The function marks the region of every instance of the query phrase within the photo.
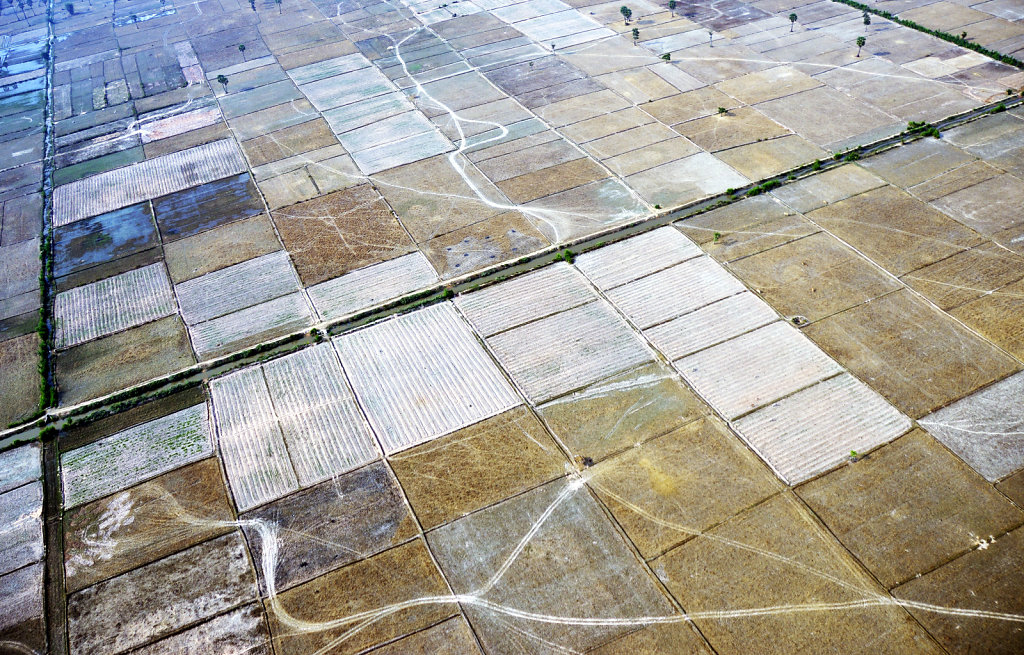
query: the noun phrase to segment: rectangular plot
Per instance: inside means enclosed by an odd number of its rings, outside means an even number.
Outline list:
[[[169,279],[163,264],[153,264],[60,293],[55,298],[54,311],[57,322],[57,345],[62,348],[85,342],[95,338],[124,330],[175,313],[176,307]]]
[[[277,251],[177,284],[176,289],[183,319],[190,326],[237,311],[299,290],[299,284],[286,251]]]
[[[744,286],[723,268],[706,256],[702,256],[645,277],[610,291],[607,296],[632,320],[643,329],[745,290]]]
[[[391,319],[336,338],[335,343],[359,400],[382,443],[386,453],[390,454],[443,435],[509,409],[520,402],[513,390],[478,342],[469,328],[450,304],[444,303]]]
[[[296,292],[188,327],[188,332],[197,355],[201,360],[223,355],[243,347],[301,330],[312,323],[312,316],[308,305],[302,293]]]
[[[146,122],[139,126],[140,134],[142,143],[149,143],[157,140],[171,137],[215,124],[222,120],[220,108],[215,105],[210,107],[203,107],[186,112]]]
[[[911,428],[911,421],[868,387],[847,373],[822,382],[740,419],[734,423],[739,433],[764,460],[790,484],[801,482],[846,461],[851,451],[864,452],[899,436]]]
[[[210,381],[210,385],[219,445],[232,494],[239,511],[243,511],[277,498],[298,488],[298,482],[275,414],[267,385],[260,367],[254,367]]]
[[[643,332],[660,351],[671,360],[677,359],[748,332],[778,320],[779,316],[769,305],[749,292],[742,292],[647,329]]]
[[[568,10],[523,21],[516,24],[516,28],[536,41],[545,42],[570,35],[604,29],[604,36],[615,36],[613,31],[603,27],[600,23],[582,15],[575,9],[569,8]]]
[[[368,67],[303,85],[301,89],[313,105],[320,111],[345,105],[393,91],[395,87],[376,67]]]
[[[159,246],[159,238],[150,208],[148,203],[123,208],[110,213],[75,222],[56,231],[54,243],[55,274],[59,277],[87,268],[105,263]]]
[[[61,454],[61,470],[65,507],[71,507],[100,498],[212,454],[213,446],[206,404],[200,404],[125,430],[80,448]]]
[[[841,372],[842,368],[795,328],[783,322],[776,322],[674,362],[676,368],[696,390],[729,420],[823,379]]]
[[[699,247],[673,227],[667,226],[582,254],[575,261],[577,267],[602,290],[608,290],[703,254]]]
[[[256,215],[265,209],[257,188],[248,172],[203,184],[155,199],[153,205],[160,232],[165,241],[172,241],[194,235],[217,226]]]
[[[309,287],[307,291],[318,314],[322,320],[333,320],[403,296],[436,283],[438,276],[426,258],[419,251],[408,255],[355,270],[334,279]]]
[[[323,79],[354,71],[371,66],[371,62],[359,53],[352,53],[340,57],[310,64],[288,70],[288,74],[296,84],[303,85]]]
[[[604,302],[587,304],[488,338],[488,342],[501,362],[533,402],[542,402],[653,359],[652,354],[624,321]]]
[[[94,216],[242,172],[246,170],[246,164],[235,141],[228,139],[198,146],[89,177],[58,187],[54,193],[54,225],[59,227],[89,216]]]
[[[406,113],[386,118],[369,125],[341,134],[338,138],[348,151],[352,153],[426,133],[434,131],[434,126],[419,111],[411,111]]]
[[[324,111],[322,115],[336,135],[340,135],[351,130],[374,124],[383,119],[416,109],[406,98],[404,93],[396,91],[343,107]]]
[[[488,336],[597,299],[598,297],[582,277],[567,264],[558,263],[539,270],[458,298],[455,302],[481,334]]]
[[[282,80],[270,84],[224,96],[220,101],[225,118],[230,119],[301,98],[301,94],[298,88],[289,80]],[[229,85],[227,91],[231,90]]]
[[[41,519],[43,498],[42,483],[37,481],[7,492],[0,494],[0,576],[31,563],[43,559],[43,536]]]
[[[363,173],[368,175],[423,159],[452,150],[454,146],[439,132],[433,130],[399,141],[389,143],[352,154],[352,158]]]
[[[344,472],[377,458],[379,454],[375,439],[362,418],[333,348],[328,344],[322,344],[273,361],[262,366],[300,485],[307,486]]]

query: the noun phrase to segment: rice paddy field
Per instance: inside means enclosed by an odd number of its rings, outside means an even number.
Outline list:
[[[99,0],[35,2],[0,6],[0,427],[0,653],[106,654],[547,653],[1021,653],[1024,645],[1024,103],[1024,6],[1015,0],[943,1],[724,0],[599,2],[591,0],[342,0]]]

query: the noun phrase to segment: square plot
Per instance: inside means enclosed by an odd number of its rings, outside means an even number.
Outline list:
[[[457,229],[429,240],[421,245],[424,254],[439,273],[442,279],[462,277],[476,271],[517,259],[540,250],[549,245],[548,239],[520,212],[505,212],[465,227]]]
[[[856,165],[845,165],[840,167],[820,172],[775,189],[770,193],[798,212],[808,212],[878,187],[884,184],[882,179]]]
[[[730,188],[741,188],[750,181],[719,159],[708,153],[702,152],[626,177],[627,184],[649,203],[669,208],[685,204],[723,192]]]
[[[993,612],[1016,617],[1024,611],[1020,590],[1024,584],[1024,529],[1019,528],[991,542],[986,548],[977,548],[959,558],[893,590],[894,597],[915,603]],[[952,652],[974,651],[1012,655],[1024,649],[1024,635],[1017,622],[958,616],[911,607],[907,610]]]
[[[34,480],[42,477],[40,447],[39,443],[31,443],[22,446],[9,449],[0,453],[0,493],[5,492]]]
[[[781,486],[769,470],[717,419],[701,418],[660,437],[642,444],[596,466],[589,482],[611,511],[645,559],[652,558],[778,492]]]
[[[249,174],[243,173],[191,188],[156,199],[153,204],[158,225],[164,240],[171,241],[193,235],[205,230],[261,213],[265,209],[258,191]]]
[[[137,485],[70,510],[64,516],[64,558],[65,581],[69,594],[229,531],[234,517],[217,458],[209,457],[198,462],[184,466]]]
[[[820,232],[731,263],[731,270],[749,286],[758,290],[762,297],[785,316],[803,316],[811,322],[903,287],[899,282],[832,236]]]
[[[709,413],[709,408],[687,388],[673,371],[658,363],[651,363],[610,377],[538,407],[538,411],[557,437],[569,450],[577,464],[600,461],[613,454],[636,446]]]
[[[486,337],[506,330],[598,299],[597,295],[582,276],[568,264],[557,263],[538,270],[469,294],[459,296],[455,303],[479,332]]]
[[[674,360],[730,339],[778,320],[779,316],[770,306],[752,293],[745,291],[711,303],[643,331],[645,335],[669,360]]]
[[[1019,359],[1024,356],[1024,326],[1020,319],[1024,306],[1024,281],[1018,281],[991,293],[985,294],[980,297],[952,310],[950,314],[976,331],[983,337],[991,341]]]
[[[608,298],[642,330],[716,301],[747,290],[742,284],[721,266],[706,256],[692,259],[608,291]]]
[[[924,138],[883,152],[865,159],[860,165],[891,183],[903,189],[920,184],[975,160],[972,155],[944,140],[929,138]]]
[[[752,73],[718,83],[715,87],[747,104],[753,104],[812,89],[823,85],[820,81],[788,65],[778,67]]]
[[[726,417],[732,419],[837,373],[843,369],[796,329],[785,323],[777,322],[735,338],[675,362],[676,367],[694,388]]]
[[[449,590],[421,538],[404,544],[331,572],[279,594],[275,603],[267,605],[271,631],[274,636],[274,651],[279,655],[307,655],[319,651],[338,651],[340,638],[344,637],[340,652],[355,653],[421,630],[459,613],[455,602],[415,603],[403,607],[404,603],[424,598],[444,598],[450,596]],[[350,618],[365,612],[370,615],[382,609],[388,612],[349,635],[351,628],[362,625]],[[295,631],[291,626],[295,619],[318,629]]]
[[[287,252],[277,251],[175,285],[182,316],[188,325],[193,325],[271,300],[299,289]]]
[[[594,302],[492,336],[487,340],[498,359],[534,403],[539,403],[653,359],[653,355],[633,330],[604,302]]]
[[[583,254],[576,258],[575,264],[599,289],[608,290],[700,255],[703,251],[672,226],[666,226]]]
[[[68,598],[68,620],[69,640],[72,651],[86,655],[123,651],[165,636],[192,623],[205,619],[255,597],[256,593],[255,577],[249,563],[245,543],[238,532],[232,532],[73,594]],[[164,611],[153,612],[154,603]]]
[[[802,486],[797,492],[844,544],[888,588],[927,572],[975,547],[979,535],[999,534],[1024,522],[1024,514],[922,430],[915,431],[871,453],[864,465],[846,466]]]
[[[903,412],[916,418],[935,410],[1017,370],[1020,366],[994,347],[907,290],[900,290],[804,327],[806,334],[861,379],[870,380],[872,386]]]
[[[176,309],[174,297],[165,267],[158,263],[56,294],[54,305],[54,313],[57,323],[56,346],[64,348],[128,329],[175,313]]]
[[[752,107],[743,107],[726,112],[686,122],[675,126],[675,130],[709,152],[722,150],[758,141],[788,134],[788,130]]]
[[[280,427],[277,420],[262,369],[257,366],[213,380],[210,386],[220,451],[236,506],[243,511],[275,499],[297,489],[298,483]]]
[[[61,455],[61,473],[65,506],[73,507],[119,491],[176,468],[209,456],[214,451],[207,406],[200,404],[122,431]]]
[[[1024,466],[1024,406],[1020,401],[1024,388],[1024,373],[1018,373],[922,418],[919,423],[990,481],[995,481]]]
[[[370,185],[363,184],[339,191],[288,207],[276,210],[272,214],[284,243],[295,262],[296,269],[305,286],[311,286],[360,268],[409,253],[414,247],[407,234],[386,203]]]
[[[1024,258],[991,242],[961,252],[903,276],[902,281],[915,289],[945,311],[988,296],[1002,296],[1004,290],[1011,299],[1015,294],[1012,283],[1024,278]]]
[[[754,652],[772,654],[845,652],[867,655],[876,651],[877,644],[864,642],[864,633],[884,634],[887,650],[935,655],[943,652],[915,622],[909,621],[905,611],[889,602],[883,591],[796,498],[785,492],[734,517],[651,562],[654,569],[670,591],[695,618],[696,625],[718,652],[739,653]],[[735,619],[720,619],[720,612],[760,610],[765,611]],[[778,607],[816,609],[822,606],[840,605],[830,611],[778,611]],[[846,609],[842,605],[879,599],[879,605]]]
[[[310,287],[306,290],[321,320],[334,320],[412,293],[436,283],[437,276],[430,264],[420,252],[414,252],[407,255],[354,270],[334,279]]]
[[[797,135],[785,135],[778,138],[773,138],[718,152],[716,156],[746,177],[752,180],[758,180],[777,175],[816,160],[828,158],[828,153]]]
[[[320,344],[262,365],[273,403],[300,486],[306,486],[326,479],[375,459],[379,454],[377,445],[359,410],[334,351],[329,344]]]
[[[1021,226],[1024,222],[1024,218],[1019,210],[1024,203],[1024,185],[1020,179],[1012,175],[1000,175],[934,200],[931,204],[971,228],[983,234],[991,236],[1000,232]]]
[[[899,276],[980,243],[983,239],[978,234],[899,189],[886,185],[811,212],[807,217],[832,233],[893,274]]]
[[[765,115],[813,143],[823,147],[857,138],[864,143],[880,138],[879,129],[895,134],[905,127],[902,121],[894,121],[891,116],[870,105],[853,101],[841,92],[829,87],[820,87],[758,104],[757,109]],[[821,116],[828,116],[830,120],[821,120]]]
[[[456,594],[473,594],[487,601],[532,613],[555,616],[620,618],[673,615],[675,611],[636,560],[587,489],[561,479],[472,514],[429,533],[430,546]],[[629,630],[631,625],[585,626],[531,621],[492,612],[485,607],[467,603],[465,610],[487,652],[533,652],[555,643],[559,650],[584,651]]]
[[[423,528],[428,530],[564,475],[567,463],[560,450],[531,411],[523,405],[509,411],[467,427],[427,444],[423,444],[391,457],[390,462]],[[494,466],[495,461],[502,461],[502,466]]]
[[[277,538],[273,545],[273,570],[258,569],[262,592],[266,594],[270,586],[267,576],[272,573],[274,591],[281,592],[357,560],[368,557],[409,540],[417,534],[416,522],[403,499],[401,489],[384,463],[378,462],[297,493],[242,515],[240,519],[247,522],[243,527],[251,545],[254,561],[260,562],[269,545],[265,539],[268,528]]]
[[[358,398],[386,453],[390,454],[443,435],[509,409],[519,402],[516,394],[478,342],[469,328],[450,304],[445,303],[415,311],[336,338],[334,342]]]
[[[57,229],[54,241],[54,274],[59,277],[93,266],[99,265],[159,246],[159,239],[151,210],[148,203],[128,207],[96,217],[82,220]]]

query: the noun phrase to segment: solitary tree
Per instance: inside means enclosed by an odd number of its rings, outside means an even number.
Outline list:
[[[246,47],[244,44],[240,44],[237,46],[239,51],[244,53],[245,49],[246,51]]]
[[[228,79],[225,75],[221,74],[217,76],[216,81],[221,84],[226,93],[226,88],[228,84]]]
[[[865,37],[861,36],[856,39],[856,45],[858,46],[857,57],[860,57],[861,48],[867,43]]]
[[[709,47],[713,47],[713,32],[709,30],[708,32],[709,36]]]
[[[677,1],[675,0],[669,0],[668,5],[669,11],[670,9],[670,13],[674,18],[674,13],[677,6]]]
[[[279,9],[279,14],[283,13],[282,12],[282,0],[275,0],[275,2],[277,5]]]
[[[636,46],[640,35],[639,30],[638,28],[633,28],[632,31],[632,36],[635,47]]]
[[[620,9],[620,13],[624,18],[624,24],[628,25],[632,14],[632,11],[626,6],[622,6]],[[279,2],[281,0],[276,0]]]
[[[75,15],[75,11],[73,3],[69,2],[67,2],[64,6],[67,11],[70,15]]]
[[[791,32],[793,32],[793,29],[798,18],[796,13],[791,13],[788,17],[791,23]]]
[[[256,12],[256,0],[249,0],[250,8],[251,6],[252,11]]]
[[[871,23],[871,21],[870,14],[866,11],[864,11],[863,16],[863,23],[865,26],[865,34],[867,31],[868,27]]]

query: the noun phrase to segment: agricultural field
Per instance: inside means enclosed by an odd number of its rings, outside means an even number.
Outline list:
[[[47,3],[0,4],[0,429],[0,643],[0,651],[69,655],[251,652],[272,655],[327,653],[1020,653],[1024,647],[1024,173],[1024,11],[1015,1],[865,1],[872,14],[842,0],[630,0],[458,0],[446,3],[405,0],[88,0]]]

